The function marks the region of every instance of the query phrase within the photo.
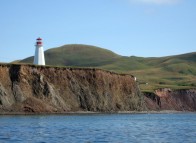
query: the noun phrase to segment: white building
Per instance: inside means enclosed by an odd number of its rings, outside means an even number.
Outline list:
[[[43,48],[42,39],[40,38],[38,38],[36,42],[35,48],[36,47],[35,51],[34,62],[35,65],[45,65],[45,60]]]

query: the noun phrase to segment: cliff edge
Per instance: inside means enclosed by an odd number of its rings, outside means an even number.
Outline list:
[[[0,113],[13,112],[36,113],[59,113],[79,111],[111,112],[114,111],[125,111],[142,110],[142,98],[136,82],[135,82],[133,77],[129,75],[123,75],[110,72],[98,69],[82,68],[67,68],[27,65],[5,64],[0,64]]]

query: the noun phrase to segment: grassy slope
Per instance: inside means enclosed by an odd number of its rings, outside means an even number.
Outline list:
[[[47,65],[64,66],[68,66],[91,67],[97,67],[108,70],[114,71],[120,73],[128,73],[136,76],[138,80],[141,85],[142,90],[150,91],[154,89],[163,87],[180,88],[196,88],[196,82],[196,52],[192,53],[174,56],[155,58],[130,57],[126,57],[118,55],[108,50],[92,46],[84,45],[64,45],[64,46],[47,50],[45,51],[46,63]],[[30,57],[21,61],[27,63],[32,63],[34,57]],[[144,84],[148,82],[148,85]]]
[[[169,87],[177,89],[186,88],[195,88],[196,86],[196,59],[196,53],[191,53],[187,54],[160,58],[147,58],[145,61],[146,65],[150,66],[144,70],[145,69],[139,70],[132,70],[131,73],[135,75],[141,80],[150,83],[147,85],[143,84],[142,86],[141,84],[141,88],[145,90],[150,90],[165,87]]]

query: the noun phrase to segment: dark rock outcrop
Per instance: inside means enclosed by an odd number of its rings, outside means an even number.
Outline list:
[[[7,65],[2,64],[0,67],[0,112],[23,112],[38,113],[47,112],[51,113],[55,112],[62,113],[60,112],[79,111],[97,111],[104,112],[119,111],[123,111],[142,110],[142,105],[141,94],[133,77],[129,75],[122,75],[98,69],[82,68],[70,68],[48,67],[28,65],[12,65],[14,64]]]

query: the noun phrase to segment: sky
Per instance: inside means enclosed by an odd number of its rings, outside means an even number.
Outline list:
[[[36,38],[41,37],[43,40],[45,50],[67,44],[84,44],[98,46],[112,51],[118,54],[125,56],[156,57],[161,57],[165,56],[183,54],[183,53],[196,52],[196,0],[0,0],[0,54],[0,62],[9,62],[25,58],[34,55]]]

